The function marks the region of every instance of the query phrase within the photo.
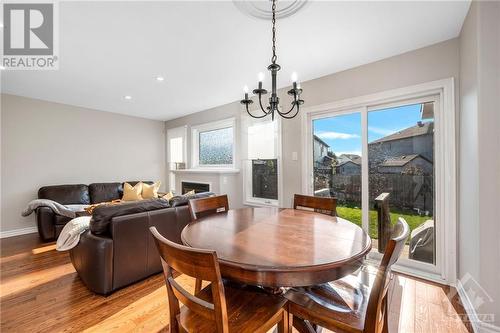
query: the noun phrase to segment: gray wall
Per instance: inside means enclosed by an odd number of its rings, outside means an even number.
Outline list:
[[[460,47],[460,69],[461,73],[460,98],[460,118],[459,223],[459,278],[472,277],[478,284],[468,284],[469,296],[474,303],[476,298],[474,294],[483,297],[484,303],[476,307],[476,311],[481,314],[495,314],[495,326],[500,327],[500,213],[499,209],[500,199],[500,131],[500,97],[500,2],[473,1],[461,32]],[[492,299],[492,303],[482,292],[482,287]]]
[[[165,181],[164,130],[164,122],[132,117],[10,95],[2,94],[1,107],[1,232],[35,226],[34,215],[24,218],[20,216],[21,211],[30,200],[36,198],[38,188],[45,185],[58,184],[120,181],[144,179]]]
[[[448,41],[362,66],[302,83],[303,92],[303,98],[306,102],[306,106],[312,106],[330,102],[431,81],[451,77],[458,78],[459,68],[459,46],[458,39],[453,39]],[[290,206],[293,199],[293,194],[302,192],[301,148],[302,132],[300,116],[294,119],[282,121],[282,126],[284,205]],[[243,110],[242,106],[238,101],[229,104],[200,112],[166,122],[166,129],[184,125],[189,126],[226,118],[233,116],[239,118]],[[287,101],[286,89],[281,89],[280,94],[281,101]],[[297,152],[299,157],[297,161],[292,160],[292,152]],[[242,181],[241,176],[234,186],[241,187]],[[188,133],[188,155],[190,146]]]

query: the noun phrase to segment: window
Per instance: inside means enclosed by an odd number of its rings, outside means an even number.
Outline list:
[[[410,225],[411,233],[397,266],[398,270],[440,281],[454,281],[456,274],[455,258],[456,248],[456,191],[453,181],[456,173],[455,156],[454,125],[453,80],[448,79],[322,105],[306,110],[305,120],[304,156],[309,156],[304,162],[304,192],[320,196],[332,196],[337,198],[337,215],[359,225],[372,237],[373,247],[368,259],[379,260],[385,246],[387,232],[401,216]]]
[[[175,173],[171,170],[184,169],[186,166],[186,148],[187,127],[185,126],[171,129],[167,129],[167,158],[169,173],[169,189],[175,193],[176,187]]]
[[[235,165],[234,118],[224,120],[192,127],[192,168],[201,168],[205,167],[212,168],[234,168]]]
[[[202,132],[199,133],[199,165],[233,165],[233,128],[231,127],[226,128]]]
[[[280,180],[280,163],[279,154],[280,148],[279,135],[279,120],[271,121],[254,119],[247,116],[243,118],[242,127],[242,142],[244,157],[243,162],[245,203],[252,205],[268,205],[279,206]]]

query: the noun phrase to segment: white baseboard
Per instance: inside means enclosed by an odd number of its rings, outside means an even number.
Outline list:
[[[475,308],[474,308],[470,299],[466,292],[462,282],[458,280],[455,287],[456,287],[459,296],[462,304],[468,316],[474,332],[477,333],[500,333],[500,327],[494,325],[483,321],[479,318]]]
[[[38,230],[36,226],[32,227],[17,229],[5,231],[0,232],[0,238],[5,238],[22,235],[27,234],[35,233],[39,231]]]

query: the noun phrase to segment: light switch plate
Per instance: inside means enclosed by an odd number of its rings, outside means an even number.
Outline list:
[[[292,152],[292,159],[293,161],[297,161],[298,159],[298,153],[296,152]]]

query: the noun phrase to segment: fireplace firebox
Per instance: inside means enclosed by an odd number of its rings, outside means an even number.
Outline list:
[[[188,192],[194,190],[196,194],[197,193],[206,192],[210,191],[210,184],[206,183],[190,182],[186,182],[182,181],[181,184],[182,194],[184,194]]]

